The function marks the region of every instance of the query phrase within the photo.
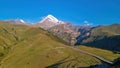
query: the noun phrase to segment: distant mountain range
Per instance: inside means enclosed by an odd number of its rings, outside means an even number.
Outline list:
[[[30,26],[39,27],[50,32],[51,33],[57,36],[65,41],[69,44],[74,46],[75,45],[81,45],[81,44],[89,46],[97,47],[107,49],[118,51],[120,51],[120,29],[119,31],[120,27],[120,24],[115,24],[108,26],[95,26],[97,27],[89,26],[76,26],[70,23],[58,20],[58,19],[51,15],[46,16],[44,19],[43,19],[37,23],[33,24],[30,25],[29,23]],[[9,22],[13,24],[20,24],[29,25],[27,24],[22,20],[8,20],[5,22]]]
[[[5,20],[5,22],[8,22],[14,24],[25,24],[25,21],[21,19],[17,19],[13,20]]]
[[[21,19],[11,20],[0,21],[0,68],[96,68],[96,66],[102,68],[101,66],[102,62],[104,66],[104,62],[99,59],[100,57],[103,61],[105,59],[114,62],[114,58],[115,60],[115,64],[109,66],[115,68],[114,66],[120,67],[119,58],[120,54],[120,24],[113,24],[109,26],[104,26],[102,25],[94,27],[92,26],[76,26],[68,22],[61,21],[51,15],[48,15],[42,20],[37,23],[33,24],[27,24],[22,20]]]

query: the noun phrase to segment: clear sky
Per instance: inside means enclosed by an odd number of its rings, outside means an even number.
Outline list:
[[[41,20],[41,18],[48,15],[49,14],[51,14],[61,20],[73,23],[77,25],[83,25],[85,23],[89,23],[95,25],[102,24],[107,25],[115,23],[120,23],[120,0],[0,0],[0,20],[12,19],[16,19],[16,18],[25,20],[30,22],[36,22],[40,20]]]

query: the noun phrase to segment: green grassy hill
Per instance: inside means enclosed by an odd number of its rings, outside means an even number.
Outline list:
[[[120,27],[120,24],[112,24],[114,25],[106,26],[100,26],[95,28],[91,30],[91,34],[90,35],[87,39],[83,40],[82,44],[85,45],[87,45],[99,48],[107,49],[116,51],[120,51],[120,29],[119,31]]]
[[[92,65],[101,64],[101,61],[93,57],[79,52],[74,50],[67,47],[66,48],[67,44],[64,41],[53,35],[47,31],[44,30],[40,28],[32,27],[25,25],[18,25],[6,23],[1,21],[0,24],[0,60],[0,68],[73,68],[84,67],[88,67]],[[103,49],[103,53],[105,52]],[[115,54],[111,54],[112,56]],[[119,56],[114,55],[117,57]],[[87,49],[87,48],[88,47],[84,48]],[[89,47],[88,49],[90,49]],[[101,54],[102,56],[102,53]]]
[[[48,67],[65,68],[67,67],[72,68],[73,66],[76,67],[84,67],[97,64],[98,64],[102,63],[97,59],[88,55],[83,54],[66,47],[67,44],[62,40],[55,36],[54,36],[50,33],[40,28],[31,27],[26,25],[20,25],[10,24],[6,22],[0,22],[0,44],[1,48],[0,51],[3,56],[1,54],[1,62],[0,67],[3,68],[43,68]]]
[[[97,48],[93,47],[89,47],[82,45],[76,47],[80,49],[88,52],[99,56],[105,58],[105,59],[111,61],[115,61],[113,60],[117,58],[120,57],[120,54],[115,54],[114,52],[107,50]]]

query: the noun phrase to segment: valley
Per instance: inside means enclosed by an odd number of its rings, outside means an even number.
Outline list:
[[[117,62],[118,64],[116,65],[116,62],[114,65],[115,59],[116,59],[120,57],[120,54],[118,53],[113,53],[115,52],[119,52],[119,45],[120,33],[118,29],[120,28],[120,26],[119,24],[115,24],[108,26],[99,26],[95,27],[89,26],[76,26],[72,25],[72,24],[57,20],[57,19],[53,17],[55,16],[49,15],[47,17],[43,19],[40,23],[34,24],[25,24],[23,20],[17,21],[19,20],[12,22],[14,21],[0,21],[0,68],[75,68],[90,67],[94,68],[94,66],[98,65],[107,64],[108,66],[111,65],[119,67],[119,61]]]
[[[0,0],[0,68],[120,68],[120,0]]]

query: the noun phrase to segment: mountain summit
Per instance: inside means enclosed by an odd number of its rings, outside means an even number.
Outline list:
[[[77,32],[76,28],[78,28],[73,25],[69,23],[62,21],[58,20],[57,18],[52,15],[49,15],[44,18],[42,19],[44,20],[42,20],[35,25],[36,26],[43,28],[43,29],[48,31],[59,37],[65,41],[71,44],[71,45],[75,44],[76,40],[76,38],[79,34],[79,32]]]
[[[41,20],[41,21],[37,23],[38,26],[39,24],[41,28],[48,29],[55,26],[60,24],[64,24],[64,22],[60,21],[55,17],[53,15],[49,15],[47,16]]]
[[[17,19],[13,20],[6,20],[6,22],[9,22],[13,24],[25,24],[25,21],[21,19]]]
[[[50,22],[58,24],[59,20],[52,15],[49,15],[46,17],[41,21],[39,22],[42,23],[43,23],[47,21],[48,22]]]

